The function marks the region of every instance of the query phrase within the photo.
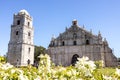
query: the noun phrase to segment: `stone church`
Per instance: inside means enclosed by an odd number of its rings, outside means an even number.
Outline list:
[[[22,10],[20,11],[16,14],[14,14],[13,23],[11,26],[11,30],[10,39],[8,46],[7,61],[8,62],[15,66],[25,66],[29,64],[33,64],[34,60],[34,46],[33,41],[34,31],[32,23],[32,18],[29,13],[25,10]]]
[[[117,64],[117,59],[114,55],[111,48],[110,48],[106,39],[103,40],[100,32],[99,31],[98,35],[95,35],[91,32],[93,31],[88,31],[83,28],[85,27],[80,27],[77,22],[77,20],[73,20],[72,23],[72,24],[70,28],[66,28],[65,32],[59,34],[58,38],[52,37],[52,39],[47,50],[47,52],[50,56],[52,61],[57,65],[59,65],[68,66],[72,64],[73,66],[76,62],[78,57],[80,57],[80,58],[84,56],[90,57],[89,58],[90,60],[97,61],[102,60],[103,62],[103,66],[116,66]]]
[[[97,61],[102,60],[104,64],[104,66],[116,66],[117,64],[117,59],[114,55],[111,48],[110,48],[106,39],[103,40],[100,32],[99,31],[98,35],[94,35],[91,31],[88,31],[83,28],[78,26],[77,20],[74,20],[70,28],[66,28],[65,32],[61,33],[57,38],[53,37],[52,38],[52,39],[47,50],[47,52],[50,56],[53,62],[57,65],[59,65],[68,66],[72,64],[73,66],[76,62],[78,57],[82,57],[85,56],[89,57],[90,60]],[[16,14],[14,14],[13,23],[11,26],[11,30],[10,39],[8,46],[7,58],[7,62],[8,62],[15,66],[26,66],[30,64],[34,64],[34,45],[33,41],[34,37],[34,31],[32,21],[33,21],[32,18],[29,13],[25,10],[21,10]]]

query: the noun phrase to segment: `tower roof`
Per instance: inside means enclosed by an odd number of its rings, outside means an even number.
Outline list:
[[[24,9],[22,10],[20,10],[18,14],[22,14],[31,15]]]

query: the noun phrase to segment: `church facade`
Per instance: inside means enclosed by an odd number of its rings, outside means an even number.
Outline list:
[[[72,24],[70,28],[66,28],[65,32],[61,33],[57,38],[53,37],[52,38],[52,39],[47,50],[47,53],[50,55],[51,59],[55,64],[56,65],[61,65],[65,66],[74,65],[76,62],[78,57],[80,57],[80,58],[84,56],[88,57],[89,59],[94,61],[98,61],[102,60],[103,62],[103,66],[116,66],[117,64],[117,59],[114,55],[111,48],[110,48],[106,39],[103,40],[100,32],[99,31],[98,35],[95,35],[91,32],[93,31],[88,31],[83,28],[78,26],[77,20],[73,20],[75,21],[72,21]]]
[[[11,31],[10,40],[8,46],[7,61],[8,62],[13,65],[16,66],[27,66],[29,64],[33,64],[34,62],[34,42],[33,44],[34,31],[32,23],[32,18],[29,13],[25,10],[22,10],[20,11],[16,14],[14,14],[13,23],[11,26]]]

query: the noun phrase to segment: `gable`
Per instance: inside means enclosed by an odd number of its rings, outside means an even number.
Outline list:
[[[61,46],[62,44],[62,46],[77,45],[93,44],[99,44],[99,42],[102,42],[102,38],[101,35],[95,35],[91,33],[93,32],[89,31],[88,31],[83,28],[79,26],[78,27],[77,20],[73,21],[72,20],[72,24],[70,28],[66,28],[66,29],[62,34],[61,32],[57,38],[52,38],[51,43],[55,46]]]
[[[65,32],[58,34],[60,35],[56,38],[57,40],[62,39],[68,39],[81,38],[86,37],[84,38],[88,39],[92,37],[92,38],[95,37],[93,38],[98,38],[98,36],[97,35],[93,35],[92,32],[88,31],[83,28],[78,26],[76,21],[75,20],[76,24],[75,25],[73,20],[73,23],[70,28],[66,28]]]

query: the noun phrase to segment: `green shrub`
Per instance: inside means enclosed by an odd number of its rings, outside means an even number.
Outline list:
[[[100,61],[96,61],[94,62],[97,68],[102,68],[103,66],[103,61],[101,59]]]

